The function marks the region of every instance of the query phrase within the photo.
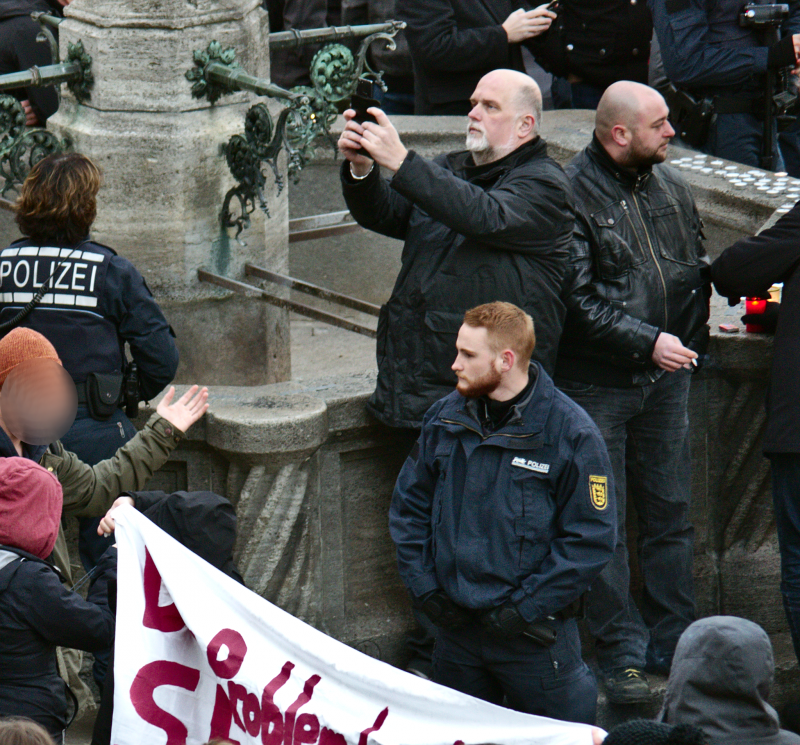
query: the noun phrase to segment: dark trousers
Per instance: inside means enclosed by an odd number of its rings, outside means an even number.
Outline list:
[[[562,720],[594,724],[596,716],[597,686],[594,676],[582,659],[577,625],[574,619],[551,622],[558,634],[556,643],[549,649],[524,636],[509,639],[495,636],[476,623],[454,631],[438,630],[433,658],[434,681],[451,688],[498,705],[505,703],[515,710]]]
[[[110,419],[102,422],[91,419],[86,408],[83,404],[78,409],[76,420],[71,428],[61,441],[67,450],[75,453],[81,460],[89,465],[95,465],[103,460],[110,458],[136,434],[136,429],[121,409],[117,409]],[[79,519],[79,552],[84,569],[88,572],[94,567],[113,541],[96,533],[101,517]],[[98,650],[94,655],[93,675],[98,685],[102,688],[108,666],[109,650]]]
[[[750,114],[717,114],[712,122],[708,138],[702,150],[711,155],[754,167],[760,167],[760,162],[764,128],[763,122]],[[785,167],[778,143],[777,127],[774,128],[773,152],[776,157],[774,171],[783,171]]]
[[[586,411],[599,427],[608,450],[615,478],[618,521],[618,537],[613,558],[592,585],[587,596],[587,626],[595,639],[598,662],[604,673],[622,667],[644,667],[648,657],[669,662],[680,635],[695,618],[693,575],[693,528],[689,520],[691,482],[687,411],[690,376],[687,370],[663,374],[655,383],[640,387],[617,389],[559,380],[558,386]],[[627,493],[633,499],[638,517],[637,553],[643,581],[641,608],[637,609],[630,592],[630,571],[625,524]]]
[[[796,655],[800,661],[800,454],[771,454],[774,510],[781,558],[781,591],[786,614]]]
[[[604,88],[587,83],[582,82],[571,84],[571,107],[574,109],[582,109],[595,110],[605,90]]]

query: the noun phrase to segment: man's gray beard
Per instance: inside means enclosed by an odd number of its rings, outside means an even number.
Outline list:
[[[471,152],[476,165],[480,165],[491,162],[496,159],[495,151],[488,142],[486,135],[482,133],[479,135],[468,133],[466,137],[466,149]]]

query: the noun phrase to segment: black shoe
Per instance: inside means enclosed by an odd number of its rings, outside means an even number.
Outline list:
[[[406,671],[423,679],[428,680],[433,680],[433,667],[431,662],[422,658],[416,657],[409,662],[407,666]]]
[[[617,704],[629,704],[647,702],[652,698],[652,693],[646,676],[641,669],[633,667],[615,669],[604,675],[603,680],[606,689],[609,702]]]

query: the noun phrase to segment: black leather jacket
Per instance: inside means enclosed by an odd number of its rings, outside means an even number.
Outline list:
[[[572,182],[577,206],[576,225],[570,249],[570,265],[562,296],[568,309],[555,377],[606,386],[619,387],[648,384],[663,374],[650,359],[658,336],[662,331],[678,336],[685,345],[702,353],[707,343],[710,288],[709,266],[703,244],[702,224],[688,184],[674,169],[660,164],[632,175],[613,161],[595,137],[591,143],[565,169]]]

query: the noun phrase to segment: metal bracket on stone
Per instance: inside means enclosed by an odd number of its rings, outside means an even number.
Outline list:
[[[25,128],[26,116],[21,104],[14,96],[0,93],[0,177],[4,178],[0,196],[5,197],[11,190],[17,190],[33,166],[44,157],[70,149],[72,144],[67,140],[60,140],[51,132],[43,128]],[[36,40],[45,43],[49,43],[54,64],[40,67],[35,66],[25,71],[0,75],[0,91],[26,87],[55,86],[61,101],[59,85],[65,82],[80,103],[88,100],[94,81],[91,56],[86,52],[81,41],[67,44],[67,61],[60,62],[58,45],[52,32],[52,28],[57,28],[62,19],[43,13],[33,13],[32,18],[40,24],[42,29]]]
[[[60,63],[60,52],[58,42],[52,30],[57,29],[63,18],[39,11],[31,13],[31,18],[41,26],[41,30],[37,36],[35,41],[49,44],[51,51],[51,60],[54,65]]]
[[[255,210],[256,204],[269,216],[264,189],[266,182],[264,167],[269,166],[273,173],[277,192],[281,192],[285,186],[276,161],[285,144],[287,119],[292,112],[290,108],[282,109],[276,126],[266,104],[258,103],[249,109],[245,118],[245,131],[243,135],[233,135],[223,149],[229,169],[238,183],[228,191],[223,202],[221,220],[224,227],[235,227],[237,240],[241,232],[250,226],[250,214]],[[238,203],[237,215],[230,209],[234,200]]]
[[[4,180],[0,196],[5,198],[10,191],[18,189],[34,165],[40,160],[49,155],[71,149],[71,143],[67,140],[60,140],[50,131],[40,128],[26,129],[25,124],[26,118],[21,103],[13,96],[0,93],[0,176]]]
[[[233,48],[223,49],[219,42],[213,40],[206,49],[194,51],[194,67],[185,73],[192,86],[193,98],[207,98],[212,104],[224,95],[243,89],[287,102],[275,125],[265,104],[257,103],[246,113],[244,134],[233,136],[221,150],[237,183],[226,193],[221,214],[221,223],[226,228],[236,227],[236,238],[250,226],[250,215],[257,205],[269,217],[264,190],[266,184],[265,167],[269,166],[274,175],[277,193],[281,193],[284,184],[276,162],[283,149],[288,153],[288,174],[295,177],[314,155],[314,143],[320,136],[325,136],[336,150],[328,129],[339,113],[340,105],[352,95],[359,77],[366,76],[386,90],[381,73],[372,69],[366,59],[370,44],[379,39],[385,40],[391,49],[395,48],[394,36],[406,25],[402,22],[393,21],[383,24],[326,28],[286,32],[270,35],[270,42],[279,48],[298,46],[334,39],[363,39],[356,54],[340,43],[327,44],[315,54],[310,67],[312,87],[300,86],[287,90],[271,84],[268,80],[251,76],[240,67]]]

